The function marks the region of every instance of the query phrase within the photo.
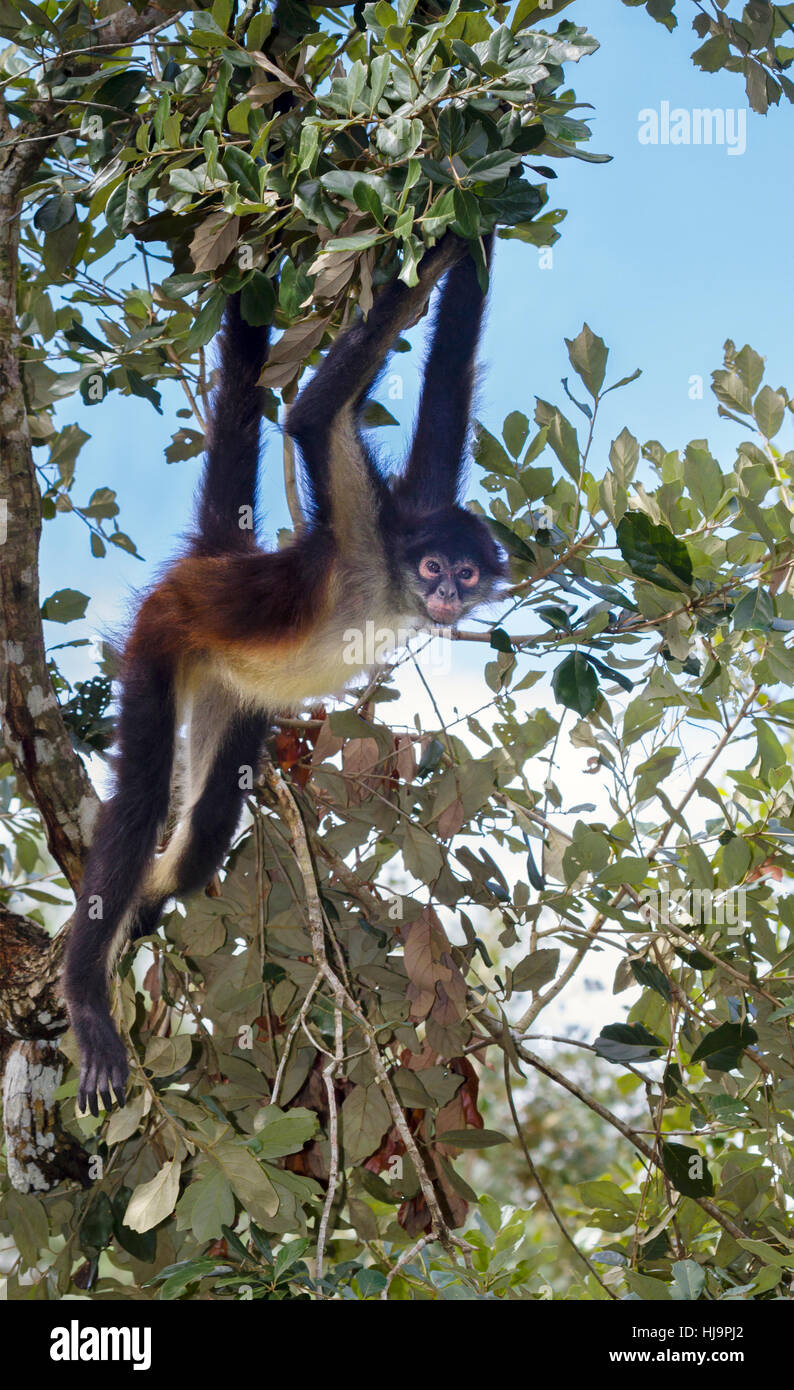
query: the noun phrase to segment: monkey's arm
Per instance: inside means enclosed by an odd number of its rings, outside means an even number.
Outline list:
[[[220,380],[214,396],[207,430],[206,455],[199,495],[193,550],[203,554],[223,554],[236,549],[244,549],[253,537],[253,529],[241,529],[241,507],[254,508],[260,447],[260,433],[265,393],[257,383],[268,354],[269,328],[250,326],[241,315],[240,295],[236,294],[227,301],[220,340]]]
[[[379,371],[396,337],[421,314],[436,282],[465,252],[465,243],[448,233],[420,263],[418,284],[411,288],[397,280],[377,296],[367,319],[361,319],[339,336],[287,415],[286,430],[299,446],[311,487],[314,518],[321,524],[329,521],[331,510],[329,455],[332,431],[339,414],[360,402]]]
[[[401,495],[428,509],[450,505],[458,499],[462,460],[468,433],[474,375],[474,360],[479,339],[486,296],[479,284],[474,259],[468,255],[452,268],[442,290],[425,371],[418,418],[407,466],[398,488]],[[483,238],[487,265],[491,260],[493,238],[492,234]]]

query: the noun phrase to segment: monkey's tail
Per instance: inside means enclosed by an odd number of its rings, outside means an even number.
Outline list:
[[[250,326],[242,316],[240,295],[236,294],[227,300],[220,337],[220,382],[214,395],[208,427],[204,469],[199,492],[196,530],[191,539],[191,549],[203,554],[227,553],[232,549],[247,549],[252,542],[260,447],[261,421],[266,391],[257,384],[268,355],[270,328]]]

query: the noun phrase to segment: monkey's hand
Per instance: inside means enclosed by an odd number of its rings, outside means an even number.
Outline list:
[[[78,1105],[81,1111],[87,1109],[96,1118],[99,1112],[99,1096],[106,1110],[112,1109],[114,1101],[122,1108],[125,1103],[126,1083],[129,1069],[126,1051],[109,1014],[84,1007],[72,1012],[72,1023],[80,1046],[81,1066],[78,1093]]]

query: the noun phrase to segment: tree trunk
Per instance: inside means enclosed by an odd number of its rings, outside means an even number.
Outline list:
[[[36,478],[20,363],[20,336],[16,322],[19,231],[25,190],[58,135],[68,128],[73,112],[45,99],[30,103],[31,119],[13,127],[0,94],[0,546],[0,713],[4,746],[21,788],[38,806],[50,850],[75,892],[78,888],[98,802],[85,769],[72,744],[47,669],[39,596],[40,494]],[[66,927],[55,942],[32,921],[1,908],[0,913],[0,1066],[4,1071],[4,1116],[10,1180],[19,1191],[45,1190],[68,1176],[85,1182],[88,1158],[77,1142],[60,1128],[55,1096],[66,1063],[56,1041],[69,1024],[58,980]],[[139,13],[127,4],[97,25],[97,59],[83,59],[82,72],[136,39],[178,19],[180,12],[149,6]]]

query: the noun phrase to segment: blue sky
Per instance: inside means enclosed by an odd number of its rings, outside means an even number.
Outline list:
[[[725,467],[732,457],[738,427],[719,420],[708,388],[702,401],[689,399],[689,379],[721,365],[723,340],[748,341],[768,359],[768,381],[793,387],[791,229],[794,224],[794,186],[790,166],[794,113],[789,105],[771,109],[766,118],[747,111],[747,150],[735,157],[724,146],[642,145],[638,137],[640,111],[668,102],[673,107],[747,108],[740,75],[698,73],[688,56],[699,40],[685,25],[670,36],[641,9],[577,0],[565,16],[588,26],[602,42],[600,52],[568,70],[579,99],[594,105],[591,149],[614,155],[608,166],[559,160],[549,206],[569,209],[550,269],[540,269],[537,250],[518,242],[499,242],[483,350],[478,415],[497,434],[506,413],[517,408],[531,415],[536,394],[565,405],[559,378],[571,374],[563,339],[577,335],[584,319],[610,346],[609,381],[642,367],[641,380],[607,398],[591,465],[599,475],[611,440],[625,424],[641,439],[658,438],[669,448],[705,435]],[[138,543],[145,565],[114,549],[100,562],[89,557],[87,530],[68,514],[46,526],[42,551],[42,597],[61,587],[77,587],[92,596],[85,624],[48,625],[47,640],[54,643],[120,624],[135,588],[147,582],[171,552],[189,517],[199,460],[167,465],[163,455],[183,399],[176,388],[163,392],[163,418],[140,399],[115,396],[89,410],[77,398],[64,403],[60,421],[78,420],[93,436],[79,458],[76,497],[85,502],[95,486],[110,485],[119,493],[120,524]],[[272,435],[264,495],[267,533],[284,524],[278,440]],[[398,413],[406,428],[416,400],[418,353],[398,360],[405,375],[405,396]],[[88,673],[86,654],[74,653],[63,667],[77,677]],[[400,449],[397,429],[378,436],[397,455]]]

